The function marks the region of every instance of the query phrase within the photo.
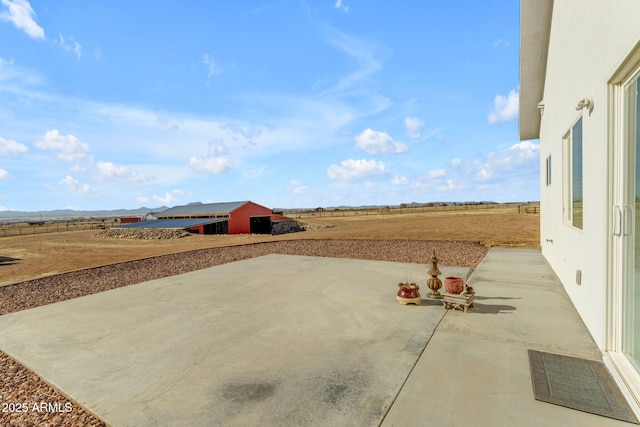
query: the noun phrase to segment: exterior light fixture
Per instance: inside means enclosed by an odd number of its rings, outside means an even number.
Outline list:
[[[537,108],[541,116],[544,114],[545,105],[544,101],[542,101],[537,104]]]
[[[587,108],[590,116],[592,112],[594,107],[594,103],[593,99],[588,97],[588,98],[581,99],[578,103],[576,107],[576,110],[581,110],[585,108]]]

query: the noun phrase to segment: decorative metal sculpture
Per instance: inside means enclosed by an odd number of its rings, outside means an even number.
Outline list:
[[[431,277],[427,282],[427,286],[432,291],[428,293],[427,297],[434,299],[441,299],[444,297],[440,294],[439,290],[442,286],[442,282],[437,276],[441,274],[438,268],[437,264],[438,260],[434,250],[431,262],[432,266],[428,273]]]

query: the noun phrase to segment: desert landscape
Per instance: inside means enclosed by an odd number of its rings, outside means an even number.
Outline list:
[[[295,240],[358,240],[369,239],[373,240],[448,241],[467,241],[478,242],[485,246],[532,248],[539,248],[539,214],[519,212],[517,206],[508,206],[503,208],[490,209],[438,210],[415,213],[333,216],[329,213],[300,215],[299,221],[308,227],[308,231],[275,236],[269,235],[191,235],[185,238],[166,240],[112,239],[97,239],[92,237],[100,230],[87,230],[3,237],[0,255],[0,286],[45,276],[132,260],[201,249]]]
[[[335,216],[327,213],[299,215],[298,219],[308,231],[281,235],[190,235],[179,239],[154,240],[97,238],[98,230],[87,230],[3,237],[0,256],[0,315],[114,288],[271,253],[354,258],[427,264],[432,252],[436,252],[442,265],[476,267],[490,247],[539,248],[539,209],[535,213],[519,212],[515,205],[496,209],[474,209],[369,215],[358,214]],[[41,412],[22,412],[0,413],[0,422],[6,425],[34,425],[41,422],[50,425],[103,425],[102,421],[43,381],[36,375],[4,353],[0,352],[0,402],[56,402],[74,407],[70,413]]]

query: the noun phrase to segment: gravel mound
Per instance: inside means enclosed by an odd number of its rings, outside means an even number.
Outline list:
[[[111,228],[92,235],[93,238],[115,238],[138,239],[143,239],[147,240],[156,239],[173,239],[185,237],[190,235],[190,233],[184,230],[178,229],[125,229]]]
[[[282,220],[278,221],[274,221],[272,224],[271,235],[278,235],[287,233],[291,233],[305,231],[305,229],[298,221],[294,220]]]
[[[4,405],[0,409],[0,425],[6,426],[106,426],[106,424],[47,384],[35,374],[4,353],[0,351],[0,404]]]
[[[56,275],[0,287],[0,315],[108,290],[141,282],[273,253],[283,254],[363,259],[428,264],[434,250],[441,265],[476,268],[489,249],[477,242],[457,241],[358,240],[293,240],[287,241],[262,243],[238,246],[203,249],[126,262]],[[103,422],[46,384],[36,375],[0,351],[0,403],[26,404],[29,410],[25,412],[0,412],[0,425],[103,426]],[[71,412],[33,412],[33,404],[50,403],[57,402],[64,410],[67,403],[72,407]]]

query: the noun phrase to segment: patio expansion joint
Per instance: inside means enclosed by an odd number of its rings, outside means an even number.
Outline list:
[[[384,414],[381,418],[378,425],[379,427],[383,425],[385,420],[405,386],[407,382],[411,376],[414,370],[421,359],[441,323],[445,317],[448,313],[448,311],[443,313],[443,315],[435,326],[423,348],[413,364],[410,369],[402,383],[398,389],[391,403]]]

